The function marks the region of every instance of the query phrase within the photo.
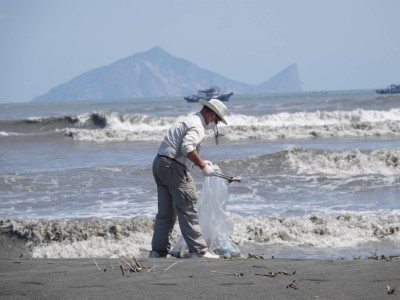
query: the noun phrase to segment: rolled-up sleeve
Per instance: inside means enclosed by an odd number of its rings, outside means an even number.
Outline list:
[[[202,128],[196,127],[192,127],[188,128],[187,133],[183,139],[181,146],[181,152],[186,156],[191,152],[198,149],[203,140],[205,136],[204,131]]]

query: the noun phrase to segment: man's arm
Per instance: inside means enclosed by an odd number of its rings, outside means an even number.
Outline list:
[[[203,168],[207,165],[206,164],[202,159],[199,154],[196,150],[191,151],[193,152],[188,153],[187,158],[189,159],[197,166],[201,169],[205,169]]]

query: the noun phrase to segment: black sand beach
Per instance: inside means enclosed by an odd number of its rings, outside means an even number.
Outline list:
[[[400,299],[400,259],[395,258],[391,259],[331,260],[292,260],[275,258],[259,259],[221,259],[217,261],[169,258],[161,259],[137,259],[142,269],[137,272],[128,272],[129,266],[121,259],[50,259],[14,258],[8,255],[0,257],[0,299],[209,299]],[[397,288],[393,293],[388,293],[388,289]],[[2,254],[6,253],[3,243]],[[120,267],[121,263],[124,267],[124,273]]]

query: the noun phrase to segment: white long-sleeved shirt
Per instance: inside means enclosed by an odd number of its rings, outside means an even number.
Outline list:
[[[205,137],[205,120],[199,111],[198,113],[188,116],[180,120],[170,128],[163,140],[158,150],[158,154],[170,157],[185,165],[187,170],[189,170],[193,167],[193,163],[187,158],[187,155],[194,150],[200,151],[201,145]]]

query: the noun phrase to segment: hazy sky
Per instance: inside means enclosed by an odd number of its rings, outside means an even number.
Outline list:
[[[0,0],[0,102],[29,101],[38,96],[82,73],[154,47],[159,46],[174,56],[186,59],[201,67],[215,72],[230,79],[252,84],[263,82],[293,63],[298,63],[300,77],[304,83],[304,90],[334,90],[384,87],[392,83],[400,83],[400,0],[191,0]]]

